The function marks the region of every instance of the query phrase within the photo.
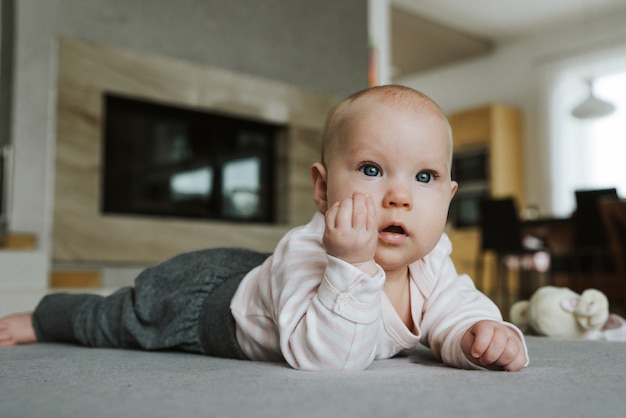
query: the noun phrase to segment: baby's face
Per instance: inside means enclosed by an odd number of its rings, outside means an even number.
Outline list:
[[[444,117],[434,109],[422,109],[418,111],[402,106],[388,106],[370,100],[354,104],[357,116],[350,119],[339,133],[339,143],[332,148],[332,155],[328,155],[327,166],[326,192],[328,205],[352,196],[356,192],[367,193],[374,199],[379,230],[378,245],[375,260],[386,270],[402,268],[428,254],[438,242],[445,226],[449,205],[458,185],[450,179],[451,144],[449,126]]]

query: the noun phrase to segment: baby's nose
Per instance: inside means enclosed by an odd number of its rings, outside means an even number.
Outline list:
[[[410,194],[405,189],[399,188],[394,188],[387,193],[384,200],[383,204],[385,207],[402,208],[410,209],[412,206],[412,202]]]

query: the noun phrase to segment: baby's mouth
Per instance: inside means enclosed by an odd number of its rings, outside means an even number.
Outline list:
[[[404,235],[408,235],[405,229],[402,225],[393,224],[386,227],[382,230],[382,232],[387,233]]]
[[[409,235],[406,229],[402,224],[398,223],[394,223],[388,225],[381,230],[379,234],[379,238],[380,242],[386,245],[400,245],[407,239]]]

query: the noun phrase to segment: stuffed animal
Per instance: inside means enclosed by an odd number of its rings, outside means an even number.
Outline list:
[[[551,337],[568,338],[577,338],[601,340],[626,341],[626,321],[617,315],[609,314],[609,304],[606,295],[597,289],[587,289],[581,295],[565,287],[544,286],[535,291],[529,300],[518,301],[511,307],[510,314],[511,322],[520,328],[523,332]]]

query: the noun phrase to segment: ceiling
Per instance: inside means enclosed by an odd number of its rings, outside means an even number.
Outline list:
[[[400,77],[483,54],[489,52],[498,44],[518,40],[552,28],[591,21],[619,11],[626,11],[626,0],[505,0],[391,0],[391,56],[393,77]]]

